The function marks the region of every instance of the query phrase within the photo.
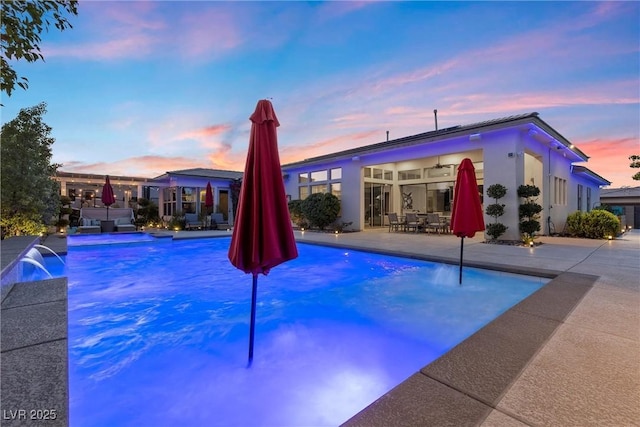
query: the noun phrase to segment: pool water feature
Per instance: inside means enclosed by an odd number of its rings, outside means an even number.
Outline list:
[[[149,234],[141,232],[133,232],[129,233],[113,233],[91,234],[79,234],[67,236],[67,242],[68,246],[81,246],[94,245],[117,244],[133,243],[148,242],[152,242],[160,240],[167,240],[157,238]]]
[[[416,260],[298,243],[300,257],[274,268],[268,276],[259,276],[254,363],[247,369],[251,277],[234,268],[227,259],[229,238],[178,240],[169,244],[101,245],[70,246],[66,257],[69,282],[69,342],[70,420],[72,426],[208,425],[231,426],[319,426],[339,424],[548,282],[544,279],[465,268],[463,286],[457,285],[457,267]]]

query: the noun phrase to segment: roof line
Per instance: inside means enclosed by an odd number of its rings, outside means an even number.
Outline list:
[[[540,121],[556,134],[561,137],[566,141],[566,139],[556,132],[547,124],[539,118],[539,113],[534,112],[509,116],[503,118],[487,120],[466,125],[459,125],[417,134],[386,141],[379,142],[338,152],[322,155],[283,165],[283,167],[289,167],[297,165],[329,159],[333,159],[358,154],[362,154],[368,151],[377,151],[378,149],[402,146],[413,142],[422,141],[429,138],[434,139],[450,135],[477,130],[496,125],[501,125],[526,119],[536,119]]]

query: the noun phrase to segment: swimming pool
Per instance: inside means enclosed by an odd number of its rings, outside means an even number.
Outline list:
[[[457,267],[336,248],[298,244],[300,257],[273,269],[269,276],[259,277],[255,356],[252,368],[246,369],[251,291],[251,277],[232,267],[226,257],[230,239],[224,238],[103,245],[71,245],[68,250],[70,419],[72,426],[209,425],[265,426],[338,425],[543,285],[549,280],[466,268],[463,287],[457,285]]]

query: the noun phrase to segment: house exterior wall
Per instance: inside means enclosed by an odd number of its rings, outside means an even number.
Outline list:
[[[342,222],[352,222],[351,230],[363,230],[365,226],[364,182],[389,184],[391,189],[388,211],[402,213],[401,185],[409,185],[412,181],[399,181],[399,171],[408,169],[423,170],[438,163],[455,165],[452,181],[462,158],[469,157],[476,164],[482,164],[482,170],[477,174],[485,192],[483,199],[483,209],[494,201],[486,196],[486,189],[493,184],[501,184],[507,188],[507,195],[498,202],[505,205],[505,214],[497,220],[507,226],[507,232],[500,238],[504,240],[520,240],[518,207],[524,201],[517,196],[517,188],[522,185],[534,185],[540,189],[540,194],[535,201],[543,207],[538,219],[541,226],[540,234],[548,234],[562,231],[568,214],[576,210],[578,185],[582,186],[584,194],[582,198],[583,210],[587,210],[587,192],[590,192],[590,209],[598,200],[602,183],[583,175],[572,173],[572,163],[581,158],[567,145],[565,140],[561,143],[549,134],[549,128],[542,128],[530,123],[484,129],[481,134],[471,133],[421,141],[413,141],[405,146],[391,145],[387,151],[382,144],[377,144],[377,150],[370,152],[365,150],[348,158],[331,158],[317,159],[292,165],[284,165],[283,170],[294,178],[286,182],[286,188],[292,199],[298,199],[297,173],[342,167]],[[363,169],[372,166],[393,172],[392,180],[379,180],[363,176]],[[423,186],[426,180],[422,177],[414,182]],[[485,215],[485,223],[492,223],[495,219]],[[420,199],[415,204],[421,208],[425,202]]]
[[[173,189],[176,193],[175,212],[183,212],[184,211],[181,199],[182,188],[188,188],[195,189],[195,213],[199,214],[204,208],[204,203],[203,196],[206,189],[207,183],[211,183],[213,193],[214,203],[213,213],[220,212],[219,206],[221,198],[220,193],[225,190],[229,196],[229,199],[226,211],[226,217],[229,224],[233,224],[233,211],[230,196],[230,184],[229,180],[187,175],[170,175],[161,180],[156,180],[155,184],[160,188],[158,202],[159,216],[165,220],[172,215],[165,215],[165,204],[171,202],[166,199],[164,189]]]

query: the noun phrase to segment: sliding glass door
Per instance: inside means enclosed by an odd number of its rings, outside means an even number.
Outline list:
[[[387,184],[374,183],[370,182],[365,182],[364,187],[364,206],[365,210],[364,214],[365,224],[365,228],[378,227],[385,227],[385,220],[390,205],[390,197],[391,185]]]

